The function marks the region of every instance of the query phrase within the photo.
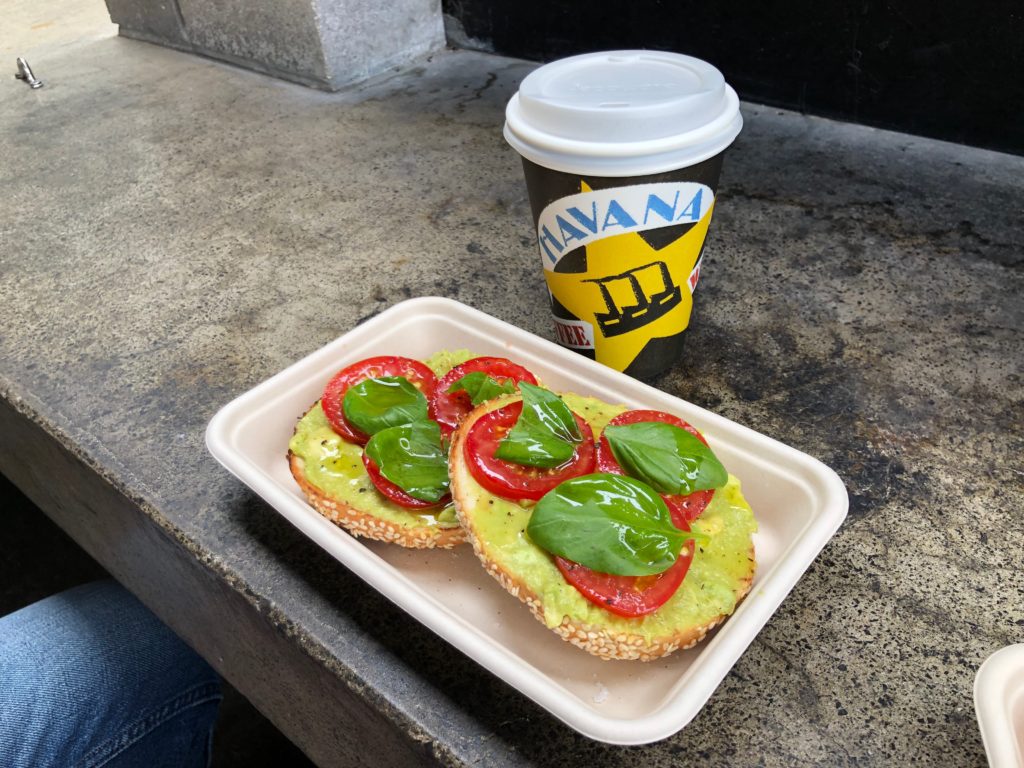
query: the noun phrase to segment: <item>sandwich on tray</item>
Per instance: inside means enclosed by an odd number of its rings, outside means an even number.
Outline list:
[[[608,404],[594,398],[548,391],[527,369],[507,359],[441,351],[423,362],[389,355],[362,360],[339,371],[297,425],[287,454],[292,473],[314,508],[353,534],[412,547],[452,547],[468,540],[487,571],[560,637],[602,658],[651,660],[693,645],[730,614],[749,591],[755,567],[752,537],[757,525],[735,477],[730,476],[699,431],[675,415]]]

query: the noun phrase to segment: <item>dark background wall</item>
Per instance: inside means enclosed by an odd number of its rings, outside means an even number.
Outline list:
[[[612,2],[608,0],[443,0],[444,12],[461,22],[466,34],[498,53],[544,62],[576,53],[621,48],[643,48],[678,51],[715,63],[744,100],[1024,155],[1024,0],[970,2],[943,0],[801,0],[740,3],[727,0],[644,0]]]

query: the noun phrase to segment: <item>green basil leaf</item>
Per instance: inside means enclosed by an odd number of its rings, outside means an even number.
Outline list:
[[[342,406],[345,417],[354,427],[369,435],[386,428],[426,420],[428,408],[426,397],[404,377],[387,376],[378,378],[368,378],[349,388],[344,395]]]
[[[689,432],[676,426],[660,422],[641,422],[633,424],[607,427],[604,432],[615,458],[628,474],[649,484],[660,493],[673,494],[688,494],[695,491],[723,487],[728,479],[727,472],[708,446]]]
[[[461,390],[467,392],[470,396],[472,405],[476,406],[483,402],[504,394],[513,394],[516,390],[515,383],[511,381],[500,382],[481,371],[476,371],[465,375],[452,384],[448,389],[447,393],[453,393]]]
[[[528,535],[536,544],[551,553],[571,560],[601,573],[628,576],[644,576],[658,574],[673,566],[685,541],[695,536],[678,529],[671,523],[671,515],[663,499],[644,482],[625,476],[599,473],[573,478],[562,483],[542,497],[535,507],[527,528]]]
[[[520,381],[519,386],[523,399],[522,411],[516,423],[501,442],[494,455],[498,458],[522,465],[544,468],[557,467],[572,458],[576,446],[582,439],[576,420],[568,406],[556,394],[539,387]]]
[[[447,457],[442,446],[440,428],[436,422],[426,420],[384,429],[373,435],[365,447],[366,452],[377,465],[382,475],[414,498],[430,502],[439,502],[449,492],[449,479]]]

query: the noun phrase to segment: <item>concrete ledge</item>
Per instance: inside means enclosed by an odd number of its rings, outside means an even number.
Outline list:
[[[1024,504],[1019,474],[1020,368],[1024,248],[1018,213],[1024,206],[1024,159],[743,104],[745,129],[727,156],[689,352],[657,386],[814,455],[840,472],[851,493],[850,517],[691,724],[657,745],[623,748],[588,741],[474,663],[367,586],[223,470],[203,447],[204,428],[221,405],[403,297],[437,295],[458,299],[529,331],[550,336],[550,315],[519,160],[500,135],[505,105],[533,64],[465,51],[444,51],[397,75],[335,94],[299,87],[155,46],[112,37],[32,54],[46,87],[34,91],[9,77],[0,114],[0,220],[0,469],[204,655],[313,759],[327,765],[373,758],[376,764],[557,768],[572,754],[592,768],[677,766],[913,765],[937,768],[985,764],[971,698],[975,670],[995,649],[1019,639],[1022,613],[1012,586],[1024,567],[1018,511]]]

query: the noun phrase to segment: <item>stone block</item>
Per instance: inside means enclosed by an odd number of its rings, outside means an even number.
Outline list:
[[[394,0],[385,4],[364,0],[277,0],[273,2],[252,3],[247,0],[106,0],[112,21],[120,26],[120,34],[220,59],[281,78],[328,90],[336,90],[411,62],[446,43],[439,0]]]

